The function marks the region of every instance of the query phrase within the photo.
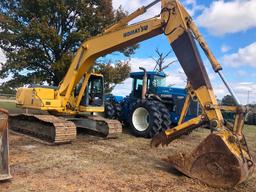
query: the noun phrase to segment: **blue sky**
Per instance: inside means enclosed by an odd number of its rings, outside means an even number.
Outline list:
[[[218,1],[202,0],[181,0],[182,4],[186,7],[199,27],[201,32],[207,41],[213,52],[224,68],[223,72],[240,99],[242,103],[247,104],[248,91],[250,94],[249,102],[256,102],[256,0],[222,0]],[[145,66],[150,70],[154,64],[152,57],[156,56],[154,50],[157,48],[166,53],[172,50],[164,34],[159,36],[140,43],[140,47],[132,57],[131,62],[132,71],[137,71],[139,66]],[[178,63],[176,63],[175,66],[171,66],[166,72],[168,73],[168,83],[180,87],[184,86],[186,78],[183,73]],[[227,92],[224,86],[212,70],[210,65],[205,56],[202,54],[203,59],[205,62],[211,80],[215,89],[215,93],[219,99],[228,93]],[[125,0],[113,0],[113,4],[115,8],[121,6],[130,13],[142,5],[146,5],[153,0],[135,0],[131,1]],[[124,95],[129,93],[131,84],[131,80],[127,79],[123,84],[117,86],[114,91],[114,94]],[[149,10],[145,15],[140,17],[140,20],[151,17],[159,13],[160,9],[160,4],[159,4]],[[175,60],[175,56],[173,53],[167,61]],[[113,57],[113,54],[108,57]],[[138,18],[135,22],[139,21]]]

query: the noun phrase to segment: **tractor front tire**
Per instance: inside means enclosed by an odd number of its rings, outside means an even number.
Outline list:
[[[115,110],[113,104],[110,102],[106,101],[105,104],[105,109],[104,114],[106,118],[110,119],[114,119],[115,117]]]
[[[122,107],[121,104],[117,103],[114,103],[115,117],[115,119],[119,120],[120,122],[121,120]]]
[[[150,100],[138,100],[133,106],[130,113],[129,118],[130,127],[134,135],[140,137],[151,138],[157,133],[161,130],[161,112],[160,112],[158,107],[154,101]]]

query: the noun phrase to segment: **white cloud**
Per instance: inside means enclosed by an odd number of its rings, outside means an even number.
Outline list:
[[[154,69],[155,65],[154,60],[151,58],[131,58],[130,63],[131,68],[131,72],[133,72],[142,71],[138,68],[140,67],[144,67],[146,70],[151,71]],[[115,87],[113,91],[112,90],[112,94],[121,96],[125,96],[129,94],[131,92],[132,88],[132,80],[130,77],[123,82]]]
[[[139,67],[144,67],[146,70],[151,71],[149,70],[154,70],[155,66],[155,61],[151,58],[133,58],[130,60],[131,70],[133,72],[140,71]]]
[[[222,61],[225,65],[235,67],[247,66],[256,67],[256,42],[253,43],[243,48],[240,48],[237,53],[229,54],[230,55],[225,55],[222,59]]]
[[[215,1],[207,8],[205,8],[201,15],[197,18],[197,22],[201,27],[205,27],[211,34],[218,35],[223,35],[229,33],[233,33],[243,31],[256,27],[256,0],[237,0],[227,1],[221,0],[219,1]]]
[[[198,5],[196,0],[184,0],[182,1],[183,5],[184,5],[191,16],[194,16],[197,11],[200,11],[205,9],[205,7],[201,5]]]
[[[232,83],[230,84],[234,91],[236,95],[242,104],[247,104],[248,100],[248,91],[250,95],[249,102],[250,103],[255,103],[256,101],[256,92],[254,91],[256,88],[256,82],[243,82],[241,83]],[[220,83],[214,83],[213,86],[215,95],[219,98],[217,99],[221,99],[226,95],[230,95],[224,84]]]
[[[113,0],[113,5],[114,9],[118,9],[121,5],[123,9],[129,13],[131,13],[135,11],[139,8],[143,6],[145,6],[152,2],[152,0],[133,0],[131,4],[131,1],[129,0]],[[160,14],[161,10],[161,6],[159,2],[158,4],[157,4],[149,9],[146,13],[141,16],[140,16],[133,21],[131,22],[133,23],[150,18],[151,18],[159,14]]]
[[[112,0],[114,9],[118,9],[120,6],[121,5],[124,10],[129,12],[130,13],[134,12],[135,11],[139,8],[143,6],[145,6],[151,3],[154,0],[133,0],[131,4],[131,1],[129,0]],[[161,3],[159,3],[149,9],[146,13],[141,16],[140,16],[130,23],[133,23],[153,17],[160,14],[161,10]],[[192,16],[198,11],[203,9],[203,6],[197,5],[197,4],[196,0],[184,0],[182,1],[183,5],[187,8],[187,10],[191,15]]]
[[[173,85],[176,87],[185,87],[186,83],[186,77],[183,71],[179,66],[177,63],[175,63],[169,67],[166,72],[167,76],[167,85]],[[151,58],[132,58],[130,61],[131,68],[131,72],[135,72],[142,71],[138,68],[140,67],[144,67],[147,71],[153,71],[155,67],[155,61]],[[129,78],[122,83],[116,86],[114,90],[113,89],[112,94],[117,95],[124,96],[128,95],[131,91],[132,87],[132,80],[133,79]],[[166,63],[170,63],[168,62],[173,61],[176,59],[171,58],[167,58],[169,59],[166,59]]]
[[[129,78],[127,79],[120,84],[116,85],[116,86],[112,92],[113,95],[121,96],[125,96],[129,95],[132,89],[132,80],[133,79]]]
[[[3,52],[1,48],[0,50],[0,63],[5,63],[7,59],[6,58],[5,54]],[[0,66],[1,68],[1,64]]]
[[[224,53],[228,52],[231,48],[231,47],[225,44],[224,43],[221,47],[221,52]]]
[[[238,70],[237,72],[238,76],[243,77],[245,77],[249,75],[246,71],[242,70]]]
[[[0,51],[0,71],[2,67],[1,63],[5,64],[3,63],[5,63],[7,59],[5,55],[2,50],[1,48]],[[9,78],[5,79],[0,79],[0,84],[8,80]]]
[[[124,9],[129,12],[135,11],[137,9],[142,6],[142,1],[140,0],[133,0],[131,4],[131,1],[125,0],[113,0],[112,3],[113,1],[113,5],[114,9],[118,9],[120,5],[124,8],[122,9]]]

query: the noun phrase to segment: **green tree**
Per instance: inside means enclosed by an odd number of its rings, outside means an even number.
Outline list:
[[[235,106],[236,104],[235,100],[234,99],[231,95],[227,95],[225,96],[224,96],[221,103],[223,104],[221,105],[230,106]]]
[[[0,94],[8,94],[15,95],[16,94],[16,90],[4,85],[5,84],[1,85],[0,86]]]
[[[13,75],[13,79],[4,84],[11,87],[17,87],[26,84],[36,83],[39,84],[45,82],[51,85],[58,85],[64,76],[70,64],[73,55],[83,41],[102,32],[105,27],[112,24],[122,18],[126,13],[120,8],[115,11],[113,9],[111,0],[0,0],[0,46],[4,51],[8,61],[3,65],[0,71],[0,78],[6,78],[9,74]],[[125,56],[129,56],[134,53],[135,46],[120,50]]]
[[[121,83],[123,80],[129,77],[129,74],[131,70],[129,63],[129,59],[128,61],[119,61],[115,64],[112,64],[111,60],[107,61],[109,62],[97,63],[95,67],[95,69],[94,67],[96,73],[100,73],[103,74],[105,81],[104,87],[106,93],[111,93],[111,92],[117,84]]]

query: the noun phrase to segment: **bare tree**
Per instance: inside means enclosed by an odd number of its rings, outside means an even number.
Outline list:
[[[152,57],[152,58],[156,63],[156,67],[155,65],[154,71],[162,72],[163,71],[166,69],[175,62],[176,62],[176,60],[174,61],[169,62],[171,63],[165,64],[166,62],[167,57],[171,54],[171,51],[166,54],[165,55],[162,51],[161,53],[157,47],[155,50],[155,51],[157,55],[157,57],[156,58]]]

